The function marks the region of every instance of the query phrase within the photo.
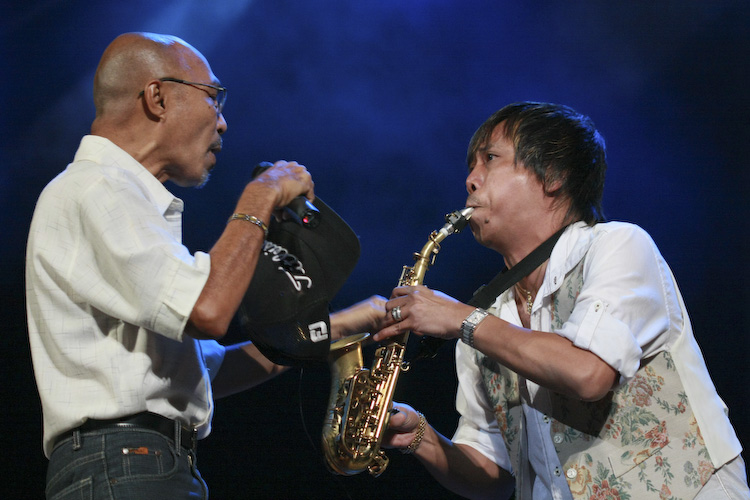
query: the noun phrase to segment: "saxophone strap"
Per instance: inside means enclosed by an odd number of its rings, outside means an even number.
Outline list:
[[[489,308],[500,294],[518,282],[537,268],[550,257],[552,250],[567,226],[564,226],[536,248],[517,264],[509,269],[504,267],[489,283],[477,289],[467,304],[484,309]],[[419,351],[411,362],[421,359],[435,357],[440,347],[445,341],[444,339],[426,336],[421,338]]]
[[[529,254],[516,265],[509,269],[505,268],[487,284],[482,286],[475,292],[473,296],[467,303],[473,306],[485,309],[489,308],[500,294],[518,282],[537,268],[550,257],[552,250],[567,226],[564,226]]]

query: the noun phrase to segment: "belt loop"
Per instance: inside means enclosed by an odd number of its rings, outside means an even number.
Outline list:
[[[77,428],[72,431],[73,449],[73,451],[77,451],[82,448],[81,439],[81,434],[80,430]]]
[[[197,429],[194,427],[191,428],[190,441],[190,446],[191,450],[195,453],[197,450]]]
[[[179,421],[175,420],[173,421],[174,431],[174,439],[177,456],[180,456],[181,442],[181,425]]]

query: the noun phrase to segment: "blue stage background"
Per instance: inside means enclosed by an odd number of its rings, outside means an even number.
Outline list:
[[[296,159],[308,167],[316,183],[316,193],[344,217],[361,238],[362,256],[356,269],[333,303],[337,309],[375,293],[387,295],[445,213],[464,206],[465,149],[472,132],[490,113],[515,100],[539,100],[565,103],[592,117],[608,142],[609,166],[604,208],[608,218],[635,222],[650,232],[678,278],[711,373],[744,444],[750,442],[748,398],[748,185],[747,149],[750,142],[750,4],[744,1],[622,2],[506,2],[495,0],[318,0],[142,1],[12,1],[1,20],[0,221],[3,231],[0,257],[4,430],[2,434],[3,498],[42,498],[46,461],[41,450],[41,414],[30,362],[25,327],[23,288],[24,243],[35,200],[44,185],[68,164],[92,119],[91,80],[102,51],[116,35],[130,30],[178,34],[202,51],[229,92],[225,115],[228,125],[224,147],[210,182],[203,190],[173,189],[186,203],[185,242],[193,251],[210,249],[256,162]],[[255,390],[217,402],[213,434],[201,444],[199,464],[215,498],[454,498],[430,478],[413,458],[391,453],[391,465],[381,477],[338,478],[325,471],[318,441],[329,385],[327,368],[292,371]],[[440,431],[451,436],[457,420],[453,407],[455,380],[450,347],[401,378],[396,397],[421,409]],[[424,283],[465,300],[498,270],[502,259],[476,244],[468,232],[448,239]]]

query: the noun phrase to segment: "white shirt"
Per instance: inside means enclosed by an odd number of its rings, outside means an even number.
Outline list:
[[[714,465],[718,468],[740,454],[741,446],[726,415],[726,407],[716,392],[693,334],[688,315],[672,273],[651,238],[640,228],[632,224],[613,222],[590,227],[582,223],[575,224],[566,230],[553,249],[541,288],[534,302],[531,318],[531,330],[552,331],[550,323],[550,297],[561,285],[566,274],[584,257],[583,284],[570,318],[557,333],[580,347],[596,354],[619,372],[622,384],[634,376],[642,359],[665,350],[671,353]],[[457,342],[456,360],[459,383],[456,405],[461,417],[453,441],[472,446],[505,470],[511,471],[511,464],[498,425],[486,396],[480,372],[475,362],[475,351],[462,342]],[[534,408],[534,399],[539,387],[532,382],[521,380],[528,388],[531,400],[522,406],[527,422],[528,460],[532,470],[532,492],[522,492],[534,498],[572,498],[553,445],[546,416]],[[515,325],[521,325],[512,288],[501,294],[490,309],[491,313]]]
[[[42,191],[35,210],[28,239],[26,267],[27,314],[32,360],[43,409],[45,454],[49,456],[54,438],[84,423],[87,418],[108,419],[149,411],[197,426],[199,439],[209,433],[213,406],[210,380],[223,360],[224,348],[214,341],[198,341],[183,334],[187,320],[210,272],[210,257],[204,252],[191,253],[181,244],[182,201],[174,197],[151,173],[119,147],[103,137],[85,136],[72,163]]]

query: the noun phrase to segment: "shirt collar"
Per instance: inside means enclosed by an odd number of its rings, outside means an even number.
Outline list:
[[[545,296],[553,293],[559,289],[566,274],[578,264],[588,251],[594,239],[594,228],[581,220],[567,227],[553,249],[550,258],[542,287],[542,292]]]
[[[82,139],[78,150],[73,161],[91,161],[99,164],[115,166],[131,173],[136,176],[152,197],[156,205],[163,215],[169,211],[182,212],[184,208],[184,202],[175,196],[150,172],[129,154],[109,140],[101,136],[85,135]]]

